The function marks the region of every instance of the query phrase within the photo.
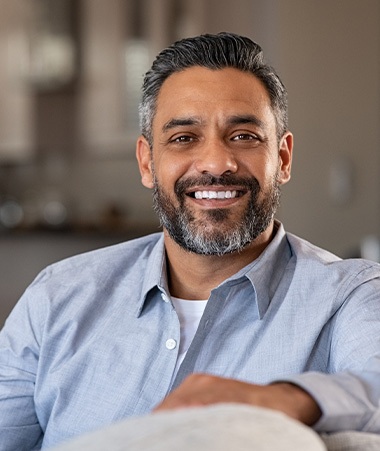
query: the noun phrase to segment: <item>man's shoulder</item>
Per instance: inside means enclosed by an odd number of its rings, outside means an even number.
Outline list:
[[[137,266],[142,268],[151,255],[153,251],[159,244],[162,239],[162,233],[156,233],[144,236],[105,247],[72,256],[52,264],[46,268],[42,273],[50,276],[54,275],[61,276],[72,273],[78,274],[78,272],[85,273],[90,271],[101,274],[108,274],[114,271],[118,271],[122,268],[127,271]]]
[[[293,252],[297,257],[297,258],[329,264],[330,263],[343,261],[342,258],[329,251],[310,242],[305,239],[291,233],[287,232],[286,235]]]
[[[291,233],[286,233],[287,238],[293,253],[297,259],[297,263],[308,268],[308,272],[315,274],[313,271],[322,272],[327,271],[331,274],[336,273],[347,274],[347,276],[361,275],[362,277],[370,279],[380,277],[380,264],[376,262],[367,260],[360,258],[343,258],[336,255],[335,254]]]

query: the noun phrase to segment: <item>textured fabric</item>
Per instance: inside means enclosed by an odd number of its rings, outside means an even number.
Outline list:
[[[275,411],[235,404],[224,404],[208,407],[187,409],[176,411],[158,413],[124,421],[107,428],[85,436],[53,449],[53,451],[190,451],[289,451],[323,451],[327,449],[316,433],[299,423]]]
[[[380,435],[376,434],[360,432],[356,431],[344,431],[346,432],[341,432],[329,434],[321,434],[321,438],[329,451],[380,451]]]
[[[129,417],[147,413],[169,393],[179,348],[180,326],[167,287],[163,234],[154,235],[71,258],[49,267],[41,273],[27,290],[8,319],[0,335],[0,450],[9,451],[53,446],[67,439]],[[190,372],[204,372],[254,383],[265,384],[277,380],[287,380],[299,384],[312,393],[323,409],[323,416],[315,427],[317,431],[359,430],[380,433],[380,265],[362,260],[342,260],[290,234],[279,228],[274,239],[258,259],[213,290],[192,343],[174,381],[177,386]]]

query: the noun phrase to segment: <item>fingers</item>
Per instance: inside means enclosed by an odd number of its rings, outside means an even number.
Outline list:
[[[204,405],[228,402],[233,402],[250,404],[253,389],[257,386],[232,379],[228,379],[205,374],[192,374],[186,378],[182,384],[175,390],[171,393],[156,407],[155,411]]]
[[[205,374],[192,374],[186,378],[182,384],[165,398],[154,410],[155,412],[166,410],[192,407],[220,403],[240,403],[263,407],[280,411],[308,425],[312,425],[318,420],[321,415],[319,407],[315,401],[309,394],[299,387],[288,383],[280,383],[269,385],[257,385],[244,382],[233,379],[229,379]]]

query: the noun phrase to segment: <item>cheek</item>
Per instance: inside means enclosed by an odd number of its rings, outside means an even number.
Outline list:
[[[269,159],[264,163],[263,164],[263,173],[265,177],[266,181],[267,180],[273,181],[272,180],[277,178],[280,170],[280,166],[281,162],[279,158],[277,157],[273,157],[275,158]]]
[[[240,165],[241,172],[248,173],[253,176],[262,183],[266,183],[267,180],[273,177],[273,174],[277,174],[278,165],[278,161],[274,159],[264,158],[266,157],[258,158],[257,157],[244,164]]]
[[[175,182],[185,175],[187,171],[187,166],[183,160],[183,158],[178,158],[169,155],[167,156],[163,156],[154,161],[154,167],[157,180],[162,184],[166,186],[170,185],[174,187]]]

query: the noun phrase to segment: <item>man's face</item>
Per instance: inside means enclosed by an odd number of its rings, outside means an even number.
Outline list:
[[[279,186],[290,178],[291,136],[285,136],[278,144],[275,118],[271,109],[269,97],[262,83],[253,75],[234,69],[211,70],[199,67],[194,67],[174,74],[165,81],[158,96],[156,113],[153,123],[153,148],[151,154],[146,144],[141,146],[138,157],[144,185],[154,189],[154,207],[171,238],[184,248],[197,254],[218,255],[240,251],[264,232],[272,222],[279,200]]]

